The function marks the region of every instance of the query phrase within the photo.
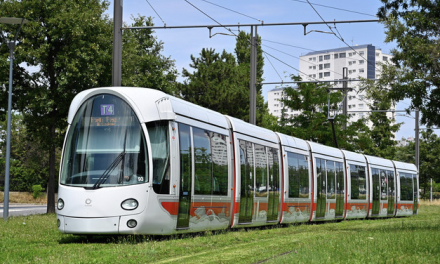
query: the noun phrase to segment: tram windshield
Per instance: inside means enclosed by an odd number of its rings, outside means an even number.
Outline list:
[[[116,96],[104,94],[96,96],[87,100],[78,110],[68,132],[64,153],[60,183],[65,185],[88,188],[92,189],[148,183],[148,161],[145,140],[141,126],[135,114],[128,104]]]

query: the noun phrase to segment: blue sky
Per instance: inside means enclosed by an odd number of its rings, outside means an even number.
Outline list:
[[[167,26],[200,25],[235,24],[271,23],[292,22],[313,22],[322,21],[321,16],[325,21],[342,20],[364,20],[377,19],[375,16],[382,3],[378,0],[340,0],[336,1],[320,0],[309,0],[319,14],[304,0],[274,0],[270,1],[250,0],[233,1],[227,0],[187,0],[137,0],[123,0],[123,22],[131,23],[131,16],[152,16],[156,26],[164,26],[163,20]],[[299,67],[298,57],[305,54],[311,50],[322,50],[332,48],[347,47],[344,43],[332,34],[312,33],[304,36],[304,26],[258,26],[258,33],[263,41],[263,49],[287,64],[284,64],[272,58],[265,59],[264,76],[265,82],[289,81],[288,75],[299,73],[294,69]],[[164,42],[164,55],[169,56],[174,60],[177,70],[181,73],[183,68],[190,70],[190,55],[198,56],[202,48],[213,48],[218,52],[225,50],[233,54],[235,43],[234,36],[217,35],[209,39],[209,32],[207,28],[197,29],[155,29],[155,34],[158,39]],[[348,45],[372,44],[386,53],[396,47],[396,43],[385,43],[385,28],[381,23],[365,23],[336,24],[336,29]],[[405,122],[397,134],[398,139],[409,136],[414,137],[414,118],[398,117],[398,122]],[[329,31],[327,25],[308,25],[307,31],[314,30]],[[264,85],[263,94],[267,98],[267,92],[275,87],[275,85]],[[231,33],[223,28],[214,28],[211,33]],[[397,110],[402,110],[408,106],[408,101],[398,103]],[[113,0],[108,14],[113,17]],[[249,32],[250,27],[240,27],[241,30]],[[192,6],[192,4],[211,17],[210,18]],[[235,34],[237,28],[231,28]],[[330,6],[335,8],[324,7],[320,5]],[[288,45],[277,44],[273,42],[283,43]],[[349,12],[340,9],[354,11]],[[290,47],[296,46],[301,48]]]

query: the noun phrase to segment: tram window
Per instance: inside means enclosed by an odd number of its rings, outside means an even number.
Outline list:
[[[156,193],[161,194],[169,194],[170,184],[170,169],[169,136],[169,131],[168,122],[158,121],[160,122],[152,122],[147,124],[148,131],[151,145],[151,151],[153,163],[153,189]]]
[[[148,181],[148,166],[145,139],[139,121],[134,112],[126,102],[113,95],[100,94],[89,99],[78,110],[69,129],[64,153],[60,183],[72,186],[91,188],[99,188],[120,186],[144,183]]]
[[[388,181],[388,194],[390,198],[391,196],[391,198],[395,196],[394,176],[394,172],[392,171],[387,171]]]
[[[326,161],[327,177],[327,198],[330,199],[334,199],[336,198],[335,191],[335,180],[336,175],[335,166],[335,162],[333,161]]]
[[[366,180],[365,167],[363,166],[354,165],[350,164],[350,168],[351,190],[351,199],[360,199],[365,200],[366,198]]]
[[[299,197],[302,198],[309,198],[309,171],[307,157],[303,155],[298,155],[300,178],[299,185],[300,183],[299,193]]]
[[[228,183],[228,166],[227,145],[226,136],[214,132],[210,132],[211,146],[212,153],[213,171],[213,194],[222,195],[227,195]]]
[[[194,188],[195,194],[207,195],[211,195],[212,181],[212,166],[211,147],[209,135],[209,131],[197,128],[193,128],[194,151],[195,173],[194,184]]]
[[[384,170],[380,170],[380,175],[381,193],[381,200],[387,200],[387,178],[386,171]]]
[[[300,174],[299,163],[298,159],[299,155],[294,153],[289,152],[287,153],[288,159],[288,165],[289,185],[289,197],[295,198],[299,198],[299,194],[300,186],[299,182]]]
[[[255,156],[256,178],[256,196],[260,196],[264,197],[267,196],[267,161],[266,148],[263,146],[255,144]]]
[[[410,174],[404,173],[400,173],[400,182],[401,196],[401,200],[404,201],[412,201],[413,199],[413,188],[412,175]]]
[[[270,179],[269,184],[269,190],[272,192],[278,192],[279,190],[279,165],[278,154],[278,150],[273,148],[268,148],[268,154],[269,174]]]

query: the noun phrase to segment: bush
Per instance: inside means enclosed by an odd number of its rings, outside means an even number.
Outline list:
[[[32,186],[33,194],[33,198],[36,199],[41,195],[41,191],[44,189],[40,186],[42,185],[34,185]]]

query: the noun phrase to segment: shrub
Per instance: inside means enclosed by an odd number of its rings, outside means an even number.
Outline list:
[[[32,186],[33,194],[33,198],[36,199],[41,195],[41,191],[44,189],[40,186],[42,185],[34,185]]]

